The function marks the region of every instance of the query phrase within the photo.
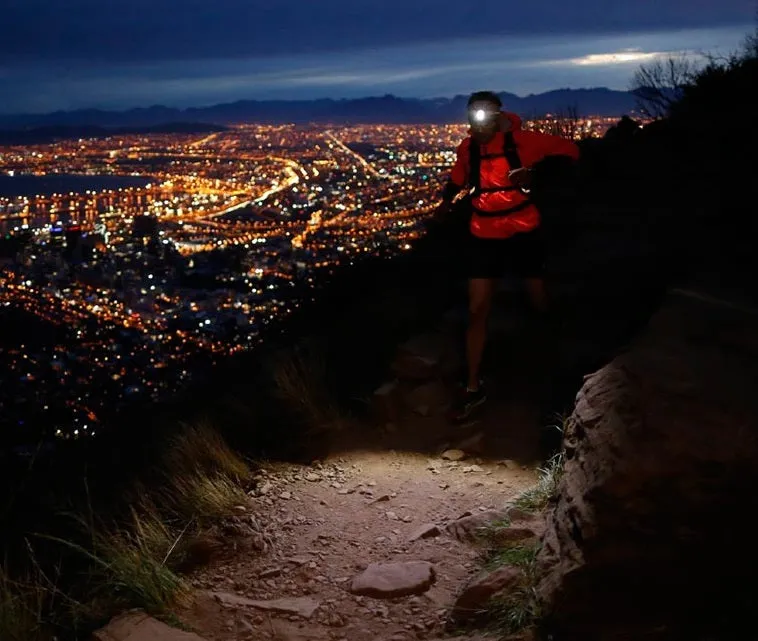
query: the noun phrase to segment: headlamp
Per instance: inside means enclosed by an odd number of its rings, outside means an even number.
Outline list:
[[[495,110],[489,105],[483,106],[473,105],[468,109],[468,119],[472,127],[478,127],[476,128],[486,127],[494,123],[499,114],[499,110]]]

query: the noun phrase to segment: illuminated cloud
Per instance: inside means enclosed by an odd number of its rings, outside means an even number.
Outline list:
[[[604,66],[608,65],[629,64],[641,64],[666,55],[664,52],[620,51],[622,52],[595,54],[591,54],[578,58],[571,59],[572,64],[579,65],[596,66],[600,65]]]

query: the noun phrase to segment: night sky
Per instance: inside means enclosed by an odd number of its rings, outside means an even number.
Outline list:
[[[735,50],[754,26],[756,0],[524,0],[517,2],[481,0],[141,0],[0,0],[0,113],[37,112],[87,107],[122,108],[160,104],[177,107],[206,105],[242,99],[285,99],[357,97],[390,93],[410,97],[450,96],[484,88],[524,95],[564,87],[607,87],[626,90],[639,63],[670,52],[712,52],[725,54]]]

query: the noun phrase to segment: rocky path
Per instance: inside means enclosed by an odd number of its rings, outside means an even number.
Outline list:
[[[196,591],[194,603],[178,615],[207,641],[257,640],[300,641],[403,641],[413,639],[435,639],[452,635],[446,621],[459,593],[480,567],[480,551],[470,539],[475,527],[536,481],[536,471],[510,461],[488,461],[470,458],[457,451],[437,458],[395,451],[369,452],[356,451],[305,467],[285,463],[263,466],[248,506],[240,506],[236,522],[240,536],[225,540],[225,547],[211,565],[191,577]]]
[[[156,620],[126,622],[130,630],[146,627],[135,636],[102,637],[106,641],[175,641],[409,641],[414,639],[480,641],[482,635],[456,634],[454,613],[477,610],[515,575],[509,568],[485,585],[471,580],[482,571],[484,546],[478,538],[482,525],[501,520],[507,503],[537,482],[538,415],[535,404],[536,375],[539,371],[535,336],[530,337],[508,303],[493,313],[490,347],[494,357],[488,382],[489,400],[466,425],[453,425],[445,418],[461,356],[459,344],[466,310],[447,315],[440,325],[400,346],[385,381],[371,400],[373,425],[342,433],[327,449],[336,453],[312,464],[274,463],[260,465],[247,505],[237,506],[237,513],[195,550],[200,569],[189,575],[193,590],[191,603],[175,615],[194,632],[188,637],[168,636],[186,633],[166,628],[164,637],[154,631]]]

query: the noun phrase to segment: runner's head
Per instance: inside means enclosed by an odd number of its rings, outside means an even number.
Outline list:
[[[467,109],[468,121],[471,128],[471,134],[474,139],[481,144],[489,142],[498,130],[500,122],[500,114],[502,106],[501,100],[494,92],[488,91],[480,91],[472,94],[468,100]]]

